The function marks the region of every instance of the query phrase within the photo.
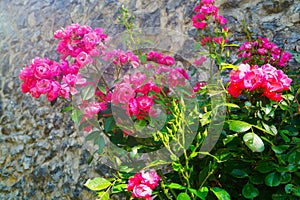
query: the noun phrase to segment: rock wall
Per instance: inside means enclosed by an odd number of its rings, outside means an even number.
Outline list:
[[[52,37],[55,30],[75,22],[105,29],[108,34],[113,35],[123,31],[123,27],[116,24],[116,18],[121,5],[123,4],[133,13],[137,16],[137,21],[140,27],[156,27],[167,28],[179,31],[193,37],[195,32],[191,25],[192,10],[197,2],[190,0],[150,0],[146,1],[138,0],[42,0],[0,0],[0,146],[0,199],[91,199],[93,195],[85,189],[83,185],[86,180],[97,176],[107,176],[109,172],[107,167],[96,162],[87,163],[90,154],[84,143],[82,134],[75,129],[68,113],[61,113],[60,108],[65,104],[60,100],[53,108],[45,98],[35,99],[21,93],[18,75],[21,69],[36,56],[47,57],[58,60],[58,56],[55,52],[56,41]],[[229,27],[232,37],[232,41],[241,41],[246,38],[241,31],[240,21],[245,20],[254,35],[266,36],[281,46],[287,41],[286,49],[300,49],[300,0],[217,0],[222,14],[229,19]]]

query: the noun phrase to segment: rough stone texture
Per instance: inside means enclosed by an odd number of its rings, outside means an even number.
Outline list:
[[[86,164],[90,154],[84,145],[82,133],[77,132],[70,120],[69,113],[59,113],[64,104],[61,100],[52,108],[44,97],[37,100],[21,93],[18,75],[23,66],[36,56],[46,56],[58,61],[58,56],[55,52],[56,41],[52,37],[54,31],[73,22],[88,24],[93,27],[103,27],[107,33],[113,35],[123,31],[123,27],[115,23],[119,8],[124,3],[137,17],[137,21],[140,27],[158,27],[167,28],[179,31],[193,37],[195,32],[191,25],[192,10],[197,1],[185,0],[166,0],[160,1],[150,0],[146,1],[136,0],[107,0],[103,1],[91,0],[46,0],[42,1],[34,0],[0,0],[0,146],[0,199],[92,199],[93,195],[83,185],[88,178],[107,175],[107,168],[99,163],[94,162],[90,165]],[[281,47],[287,39],[286,49],[299,49],[300,43],[300,0],[218,0],[221,11],[229,20],[229,26],[233,40],[240,42],[245,39],[240,27],[239,20],[245,20],[254,35],[267,36]],[[185,48],[193,48],[188,42],[184,42]]]

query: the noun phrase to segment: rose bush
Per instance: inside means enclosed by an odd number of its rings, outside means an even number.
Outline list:
[[[250,40],[242,44],[235,54],[230,55],[229,51],[238,45],[228,43],[227,19],[220,15],[213,0],[202,0],[194,9],[195,14],[192,18],[192,24],[198,32],[196,49],[201,56],[192,63],[194,71],[190,73],[187,66],[180,66],[170,52],[162,52],[140,47],[146,44],[150,45],[152,41],[141,41],[133,23],[133,18],[123,6],[119,22],[125,26],[127,35],[125,39],[128,50],[110,49],[110,37],[101,29],[73,24],[54,33],[54,37],[59,40],[57,51],[61,56],[60,63],[46,58],[36,58],[20,72],[22,92],[31,94],[35,99],[44,94],[53,104],[59,96],[71,103],[64,111],[72,110],[71,118],[86,133],[86,142],[90,141],[97,146],[96,153],[100,154],[100,160],[105,157],[110,163],[112,177],[108,179],[100,177],[87,181],[84,186],[96,192],[99,199],[109,199],[111,195],[120,193],[131,199],[255,199],[298,199],[300,195],[300,163],[299,132],[300,128],[299,79],[299,69],[289,70],[289,61],[294,57],[299,62],[299,53],[286,51],[264,37],[253,38],[248,30],[244,30]],[[210,130],[212,126],[222,126],[221,136],[210,144],[215,147],[209,152],[200,148],[212,134]],[[193,72],[207,65],[209,60],[209,80],[200,81]],[[225,112],[223,123],[213,120],[220,112]],[[215,106],[212,99],[216,97],[225,98],[223,103]],[[112,150],[107,147],[107,140],[117,147]],[[145,155],[158,158],[148,161]],[[226,63],[230,56],[235,63]]]

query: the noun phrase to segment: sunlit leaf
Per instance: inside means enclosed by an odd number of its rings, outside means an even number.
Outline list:
[[[249,130],[252,126],[252,125],[246,122],[237,120],[233,120],[232,122],[231,120],[229,126],[230,130],[231,130],[235,132],[245,132]]]
[[[79,109],[75,109],[72,111],[71,118],[73,121],[73,122],[77,124],[81,121],[82,117],[82,113]]]
[[[181,190],[185,190],[186,188],[186,187],[181,185],[177,183],[169,183],[171,184],[167,184],[166,187],[173,189]]]
[[[83,100],[88,100],[92,98],[93,98],[93,97],[95,93],[95,89],[93,85],[88,85],[82,89],[81,92],[81,96]]]
[[[254,133],[246,133],[243,137],[243,139],[245,143],[248,147],[250,149],[254,152],[260,152],[264,151],[265,147],[264,148],[264,144],[262,140],[259,136]]]
[[[109,193],[105,191],[106,192],[99,192],[97,193],[99,198],[96,199],[98,200],[109,200],[110,198],[109,197]]]
[[[97,178],[90,180],[92,179],[88,179],[87,182],[83,185],[85,186],[91,190],[96,191],[102,190],[105,189],[111,185],[111,183],[107,180],[101,177],[97,177]]]
[[[203,200],[205,200],[209,190],[208,189],[207,187],[203,187],[199,190],[193,189],[194,188],[189,188],[189,191],[194,194],[198,197]]]
[[[184,193],[180,193],[177,197],[176,200],[190,200],[190,196],[189,198],[188,194]]]
[[[229,200],[231,199],[229,194],[228,194],[226,190],[223,189],[218,187],[213,187],[215,188],[210,188],[213,193],[214,193],[218,200]]]

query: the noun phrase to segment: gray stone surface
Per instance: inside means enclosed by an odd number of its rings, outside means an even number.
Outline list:
[[[26,63],[30,63],[31,59],[37,56],[58,60],[58,56],[55,52],[56,42],[53,38],[53,31],[75,22],[82,24],[88,24],[93,27],[103,27],[108,33],[113,35],[123,31],[122,27],[116,24],[116,19],[120,7],[123,3],[136,15],[138,24],[142,27],[157,27],[168,28],[182,32],[191,36],[195,36],[195,31],[191,25],[192,9],[197,2],[190,0],[166,0],[162,1],[154,0],[145,1],[137,0],[42,0],[0,0],[0,146],[0,199],[92,199],[93,195],[83,185],[86,179],[107,174],[108,169],[100,163],[94,162],[90,165],[86,164],[90,154],[83,144],[82,133],[77,132],[70,120],[70,114],[59,112],[65,104],[60,100],[53,108],[44,97],[37,100],[21,93],[18,75]],[[300,0],[266,0],[218,0],[221,11],[230,21],[229,27],[233,40],[240,41],[246,39],[241,31],[238,21],[245,20],[249,25],[250,30],[256,35],[266,36],[279,45],[283,45],[284,39],[288,41],[286,49],[300,48]],[[188,42],[183,43],[188,46]]]

